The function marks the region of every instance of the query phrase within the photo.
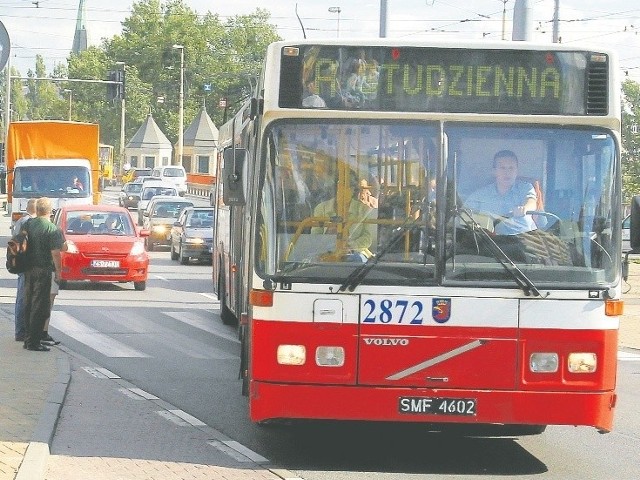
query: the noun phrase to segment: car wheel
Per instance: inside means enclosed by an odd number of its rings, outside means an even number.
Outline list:
[[[178,260],[178,254],[175,250],[173,244],[171,242],[170,251],[171,260]]]
[[[146,281],[141,281],[139,282],[134,282],[134,289],[137,291],[144,291],[146,288]]]
[[[58,288],[61,290],[64,290],[68,288],[68,282],[65,280],[59,280],[58,284]]]
[[[182,249],[182,245],[180,248],[179,254],[179,258],[180,264],[185,265],[187,265],[189,262],[189,257],[184,257],[183,254]]]

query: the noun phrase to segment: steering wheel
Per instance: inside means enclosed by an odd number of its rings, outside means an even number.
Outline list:
[[[554,214],[549,212],[536,210],[528,211],[527,210],[526,215],[534,215],[541,216],[554,221],[547,221],[545,226],[538,225],[538,228],[544,231],[547,231],[551,229],[551,227],[559,226],[561,222],[561,218]]]

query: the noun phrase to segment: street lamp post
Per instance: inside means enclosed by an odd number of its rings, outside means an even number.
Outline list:
[[[328,10],[331,13],[337,13],[337,37],[339,37],[340,27],[340,18],[341,8],[337,6],[333,6],[335,7],[329,7]]]
[[[73,91],[70,89],[65,89],[64,91],[66,94],[67,92],[69,96],[68,115],[68,120],[71,121],[72,119],[72,103]]]
[[[179,115],[178,140],[177,165],[182,165],[183,150],[184,144],[183,132],[184,116],[184,46],[177,44],[172,47],[180,50],[180,78],[179,101]]]
[[[126,117],[125,98],[124,85],[122,86],[121,105],[120,135],[120,153],[119,172],[122,173],[122,168],[125,162],[125,123]],[[122,70],[122,78],[124,81],[125,75],[125,62],[115,62],[116,65],[121,66]]]

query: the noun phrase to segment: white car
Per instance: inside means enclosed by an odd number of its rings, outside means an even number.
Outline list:
[[[187,176],[184,167],[179,165],[167,165],[154,168],[151,175],[151,177],[159,179],[168,184],[172,184],[177,190],[180,196],[185,196],[187,189]]]
[[[174,196],[178,196],[178,190],[173,186],[164,184],[156,185],[150,185],[144,184],[140,193],[140,199],[138,203],[138,225],[143,226],[143,214],[150,200],[157,195]]]

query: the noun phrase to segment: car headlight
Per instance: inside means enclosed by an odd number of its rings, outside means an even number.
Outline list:
[[[167,229],[167,225],[159,224],[161,225],[153,225],[152,227],[152,231],[155,233],[165,233]]]
[[[79,253],[79,251],[77,247],[73,241],[71,240],[66,240],[66,247],[65,252],[71,254],[75,254]]]
[[[133,245],[130,252],[130,255],[134,256],[143,254],[145,251],[144,241],[136,241]]]

